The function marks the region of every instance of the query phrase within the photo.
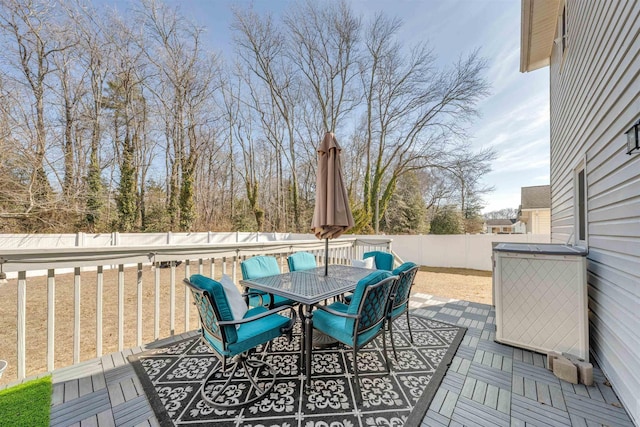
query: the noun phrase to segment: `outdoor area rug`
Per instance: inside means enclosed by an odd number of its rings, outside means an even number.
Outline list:
[[[274,340],[269,351],[254,355],[272,364],[276,372],[276,383],[268,396],[242,408],[227,411],[210,408],[200,397],[201,381],[215,368],[219,369],[218,360],[198,337],[189,338],[164,348],[157,348],[129,357],[141,382],[160,425],[273,426],[308,427],[317,426],[395,426],[420,424],[464,334],[465,329],[412,314],[411,321],[414,343],[410,343],[405,317],[398,318],[394,323],[394,336],[398,358],[395,362],[387,333],[387,346],[392,369],[390,374],[386,373],[381,336],[359,351],[358,360],[363,402],[357,406],[353,384],[352,350],[342,345],[313,350],[313,389],[306,395],[302,392],[304,376],[300,369],[300,324],[297,323],[293,339],[289,342],[284,336]]]

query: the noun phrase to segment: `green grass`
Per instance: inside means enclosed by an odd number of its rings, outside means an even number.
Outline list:
[[[50,408],[52,388],[51,377],[47,376],[39,379],[34,380],[0,391],[0,426],[48,426],[50,419]]]

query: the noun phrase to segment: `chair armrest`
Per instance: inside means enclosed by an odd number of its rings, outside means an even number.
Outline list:
[[[235,325],[247,323],[260,319],[287,309],[291,309],[293,312],[293,306],[285,305],[280,307],[266,311],[256,315],[250,317],[237,320],[227,321],[219,321],[218,323],[220,326]]]
[[[260,306],[264,305],[264,300],[263,298],[265,294],[264,292],[260,292],[251,290],[250,291],[246,291],[240,295],[244,298],[245,298],[245,301],[248,305],[248,298],[251,296],[257,296],[260,300]]]
[[[359,315],[340,312],[332,309],[327,306],[316,306],[316,309],[318,309],[340,317],[356,319],[360,317]]]

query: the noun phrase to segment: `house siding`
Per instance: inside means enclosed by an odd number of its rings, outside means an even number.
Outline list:
[[[610,380],[615,390],[636,424],[640,423],[640,287],[640,153],[626,154],[626,139],[624,133],[640,116],[640,1],[605,1],[567,0],[568,28],[568,47],[563,58],[561,43],[554,45],[550,64],[551,139],[551,240],[558,243],[575,242],[574,169],[584,161],[587,184],[587,205],[588,285],[591,352]]]

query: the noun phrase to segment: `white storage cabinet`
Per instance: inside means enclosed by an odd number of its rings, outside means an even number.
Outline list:
[[[501,243],[494,248],[494,291],[496,319],[496,341],[507,344],[543,353],[550,351],[566,352],[588,361],[589,357],[586,264],[587,251],[583,248],[562,245]]]

